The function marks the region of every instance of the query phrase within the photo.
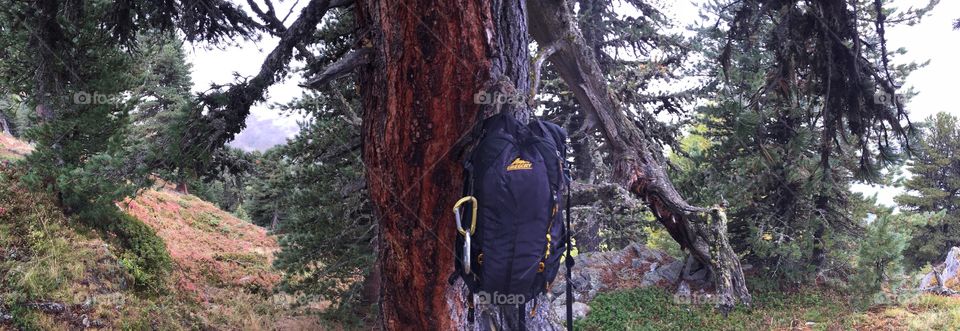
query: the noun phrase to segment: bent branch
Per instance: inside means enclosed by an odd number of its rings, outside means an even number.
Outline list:
[[[751,298],[745,283],[739,260],[726,238],[726,218],[723,207],[702,208],[689,205],[679,194],[662,167],[663,159],[662,152],[642,130],[627,117],[607,85],[599,65],[578,28],[570,6],[566,1],[546,0],[528,0],[530,33],[540,45],[559,44],[558,50],[548,58],[556,67],[561,77],[573,91],[588,116],[596,121],[605,138],[614,161],[614,178],[618,178],[620,184],[648,203],[657,219],[683,248],[689,250],[696,260],[710,268],[719,300],[716,306],[724,312],[729,311],[738,301],[749,306]]]
[[[189,136],[193,145],[201,146],[205,151],[212,151],[231,139],[244,128],[246,119],[252,105],[263,100],[267,89],[283,77],[287,71],[287,66],[292,58],[294,48],[315,32],[319,23],[330,7],[330,0],[312,0],[303,8],[299,17],[283,33],[277,45],[264,60],[257,75],[247,81],[234,84],[225,91],[219,91],[201,96],[200,101],[207,108],[208,114],[192,124]]]

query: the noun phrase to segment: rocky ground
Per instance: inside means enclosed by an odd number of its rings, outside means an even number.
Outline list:
[[[619,251],[597,252],[584,253],[576,257],[576,264],[572,271],[572,282],[574,290],[574,315],[576,319],[584,318],[590,311],[589,302],[599,294],[637,288],[658,287],[676,294],[678,301],[698,297],[705,298],[709,297],[710,281],[704,277],[708,274],[706,269],[698,269],[692,266],[685,267],[685,263],[661,251],[649,248],[641,244],[634,243]],[[553,285],[551,302],[560,319],[565,319],[566,311],[566,283],[559,278],[565,277],[565,270],[561,267],[561,273]],[[684,273],[684,278],[680,280],[680,273]]]

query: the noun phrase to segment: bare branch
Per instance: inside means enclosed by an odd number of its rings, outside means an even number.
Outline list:
[[[341,58],[326,68],[323,72],[312,78],[300,86],[314,89],[318,89],[324,86],[333,80],[347,74],[357,67],[367,64],[370,60],[371,48],[364,47],[349,52]]]
[[[533,69],[531,72],[531,83],[530,94],[527,100],[528,104],[531,108],[536,108],[537,104],[536,99],[541,78],[542,67],[547,58],[554,54],[559,49],[560,44],[564,42],[562,38],[561,40],[556,40],[552,43],[540,49],[533,61]]]

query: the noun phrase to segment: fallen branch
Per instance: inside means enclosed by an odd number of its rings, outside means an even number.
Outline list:
[[[933,268],[932,272],[936,281],[937,285],[929,287],[922,291],[944,296],[949,296],[960,295],[960,292],[953,290],[946,286],[944,281],[943,281],[941,272],[937,268]]]

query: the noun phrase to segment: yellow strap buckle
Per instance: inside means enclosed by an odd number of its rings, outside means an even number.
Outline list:
[[[460,209],[461,205],[467,202],[470,202],[472,207],[472,216],[469,233],[471,234],[475,233],[477,216],[478,206],[476,197],[470,196],[466,196],[457,201],[453,208],[453,213],[454,211],[456,221],[457,229],[461,235],[467,236],[467,231],[462,227]]]

